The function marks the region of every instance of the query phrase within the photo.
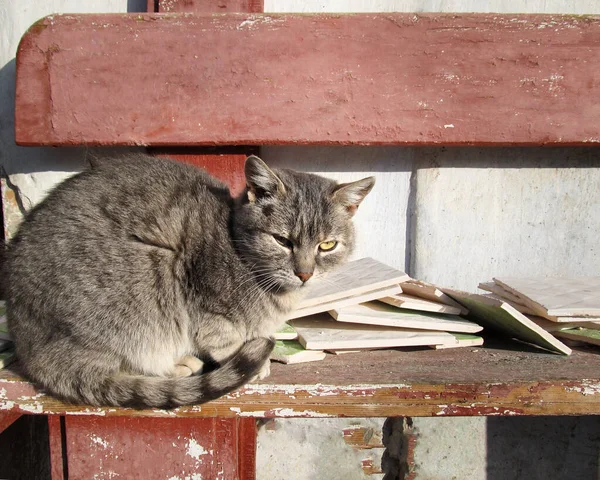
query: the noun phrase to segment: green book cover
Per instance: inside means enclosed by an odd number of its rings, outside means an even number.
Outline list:
[[[506,335],[551,351],[569,355],[572,351],[566,345],[508,304],[498,299],[488,296],[467,293],[444,288],[444,292],[469,309],[471,317],[483,326]]]
[[[568,339],[582,342],[594,345],[600,346],[600,330],[584,328],[583,326],[579,328],[574,328],[561,330],[553,332],[555,336]]]
[[[298,335],[296,331],[292,326],[286,323],[273,335],[276,340],[292,340],[297,339]]]
[[[286,364],[299,363],[322,360],[326,355],[323,351],[315,350],[307,350],[296,340],[278,340],[272,353],[270,358],[275,361],[281,362]]]

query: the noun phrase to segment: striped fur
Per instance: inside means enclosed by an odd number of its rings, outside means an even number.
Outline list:
[[[4,275],[9,327],[15,339],[18,356],[28,376],[54,395],[71,402],[104,405],[167,407],[209,401],[233,390],[265,372],[273,345],[270,337],[281,324],[281,320],[301,296],[306,286],[297,272],[318,277],[345,261],[355,242],[351,219],[354,208],[373,186],[372,178],[342,186],[322,177],[295,172],[270,170],[258,157],[249,158],[246,165],[248,188],[240,198],[232,199],[226,186],[196,167],[143,155],[96,159],[90,169],[61,183],[27,217],[7,250]],[[191,355],[201,359],[207,368],[190,377],[181,377],[183,359]],[[318,251],[319,242],[332,238],[339,243],[334,252]],[[285,236],[294,248],[282,247],[276,236]]]

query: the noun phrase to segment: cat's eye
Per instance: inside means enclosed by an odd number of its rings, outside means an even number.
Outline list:
[[[291,241],[285,237],[281,236],[282,235],[273,234],[273,238],[282,246],[289,249],[292,249],[293,245]]]
[[[330,251],[334,249],[337,245],[337,242],[335,241],[327,241],[319,244],[319,250],[324,251]]]

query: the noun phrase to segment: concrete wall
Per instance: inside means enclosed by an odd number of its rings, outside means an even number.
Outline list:
[[[370,255],[408,271],[416,277],[475,292],[477,283],[498,274],[598,274],[600,267],[597,236],[600,229],[600,164],[596,149],[360,148],[263,148],[262,156],[274,166],[289,166],[326,174],[344,181],[375,173],[379,183],[355,218],[360,232],[357,256]],[[414,419],[412,433],[418,437],[415,459],[418,479],[596,478],[598,474],[598,419],[575,418],[537,419],[455,419]],[[19,148],[14,145],[14,57],[19,38],[30,24],[49,13],[143,11],[146,1],[102,0],[81,2],[74,0],[0,0],[0,163],[11,179],[3,182],[3,193],[17,192],[20,202],[9,204],[5,222],[14,229],[22,209],[29,209],[58,181],[84,167],[84,149]],[[378,466],[384,450],[378,446],[365,450],[353,449],[344,439],[343,431],[349,428],[384,429],[384,420],[356,419],[320,420],[276,420],[260,429],[257,476],[263,480],[343,478],[347,480],[383,477],[368,465]],[[411,0],[265,0],[265,11],[337,12],[342,11],[469,11],[562,13],[600,13],[599,0],[541,0],[529,1],[507,0]],[[390,456],[398,458],[403,431],[401,422],[387,422],[387,467],[390,471]]]

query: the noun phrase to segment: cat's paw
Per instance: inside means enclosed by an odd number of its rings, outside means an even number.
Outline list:
[[[176,377],[187,377],[192,375],[192,370],[188,367],[184,365],[175,365],[174,369],[173,370],[173,376]]]
[[[180,367],[184,367],[188,369],[191,373],[189,375],[200,373],[204,365],[204,362],[196,357],[190,355],[186,355],[177,361],[176,368]],[[179,376],[189,376],[187,375],[176,375]]]
[[[270,360],[267,360],[262,366],[260,372],[250,381],[253,382],[267,378],[270,374]]]

